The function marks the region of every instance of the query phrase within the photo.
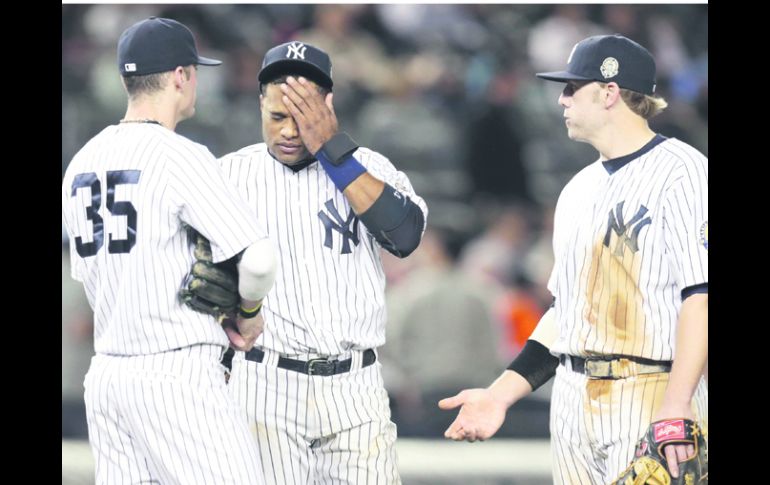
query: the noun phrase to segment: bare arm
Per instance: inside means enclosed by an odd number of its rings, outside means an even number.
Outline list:
[[[690,410],[691,400],[706,366],[708,355],[708,294],[694,294],[683,302],[678,323],[676,343],[676,353],[671,372],[668,386],[665,393],[661,410],[673,409]]]
[[[708,294],[693,294],[683,302],[678,322],[676,344],[676,353],[662,405],[655,415],[653,421],[675,418],[694,419],[691,403],[694,393],[706,366],[708,355]],[[674,477],[678,476],[678,462],[693,454],[693,446],[669,445],[664,449],[669,465],[669,469]]]
[[[357,216],[367,211],[381,195],[385,186],[384,182],[371,175],[367,172],[357,178],[345,188],[343,192]]]

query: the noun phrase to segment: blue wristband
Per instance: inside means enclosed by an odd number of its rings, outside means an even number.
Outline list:
[[[346,156],[336,165],[329,160],[322,149],[315,155],[337,188],[342,191],[359,176],[366,172],[366,168],[363,166],[351,155]]]

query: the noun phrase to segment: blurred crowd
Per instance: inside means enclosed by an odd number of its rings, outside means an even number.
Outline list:
[[[486,5],[386,5],[280,5],[92,5],[62,4],[62,174],[73,155],[89,138],[124,116],[126,103],[116,66],[116,43],[122,29],[152,15],[174,18],[188,25],[195,33],[201,54],[225,61],[219,68],[199,71],[197,115],[177,127],[180,133],[207,146],[216,157],[261,141],[257,75],[265,51],[278,43],[298,39],[328,51],[334,64],[334,105],[341,127],[362,145],[382,153],[407,175],[429,206],[428,230],[418,251],[403,261],[382,253],[388,278],[388,342],[382,351],[386,381],[400,435],[439,436],[452,417],[436,409],[436,401],[463,388],[486,386],[515,356],[552,298],[545,287],[551,267],[552,210],[561,187],[580,169],[598,156],[589,145],[569,141],[557,101],[561,85],[535,79],[534,72],[562,70],[574,43],[590,35],[621,33],[650,48],[658,63],[658,93],[666,98],[670,107],[650,123],[654,131],[683,140],[708,155],[708,5],[648,5]],[[64,234],[62,244],[62,436],[86,436],[82,411],[82,379],[93,351],[91,317],[81,285],[70,279]],[[499,435],[547,436],[548,386],[509,411],[509,422]]]

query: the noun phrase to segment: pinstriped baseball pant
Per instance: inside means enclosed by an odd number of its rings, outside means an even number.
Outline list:
[[[255,441],[249,432],[243,412],[228,393],[224,378],[224,369],[219,362],[224,348],[214,345],[197,345],[157,354],[134,356],[116,356],[100,354],[95,355],[85,379],[85,399],[90,441],[96,464],[96,484],[206,484],[257,485],[264,483]]]
[[[606,485],[616,479],[632,460],[636,444],[648,428],[654,413],[660,405],[669,379],[669,373],[639,375],[624,379],[588,379],[584,374],[572,371],[569,363],[558,367],[552,392],[550,426],[551,444],[554,466],[554,483],[561,484]],[[708,426],[708,399],[705,381],[701,379],[693,399],[693,412],[707,439]]]
[[[264,360],[260,363],[244,360],[244,352],[236,352],[229,384],[235,398],[246,410],[251,428],[257,439],[261,463],[268,484],[282,485],[317,484],[383,485],[400,484],[395,450],[396,426],[390,421],[389,399],[383,385],[379,361],[361,369],[361,352],[353,352],[352,371],[331,376],[312,376],[276,367],[277,355],[267,350]]]

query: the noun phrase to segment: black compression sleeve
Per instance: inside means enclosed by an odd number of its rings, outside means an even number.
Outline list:
[[[529,382],[534,391],[553,377],[556,369],[559,364],[559,359],[549,353],[549,349],[537,341],[529,339],[526,343],[524,347],[520,353],[508,367],[508,369],[517,372]]]
[[[411,254],[420,242],[424,225],[424,216],[421,209],[414,202],[391,186],[386,183],[383,192],[368,210],[361,214],[359,218],[373,236],[383,248],[398,257],[403,258]]]

